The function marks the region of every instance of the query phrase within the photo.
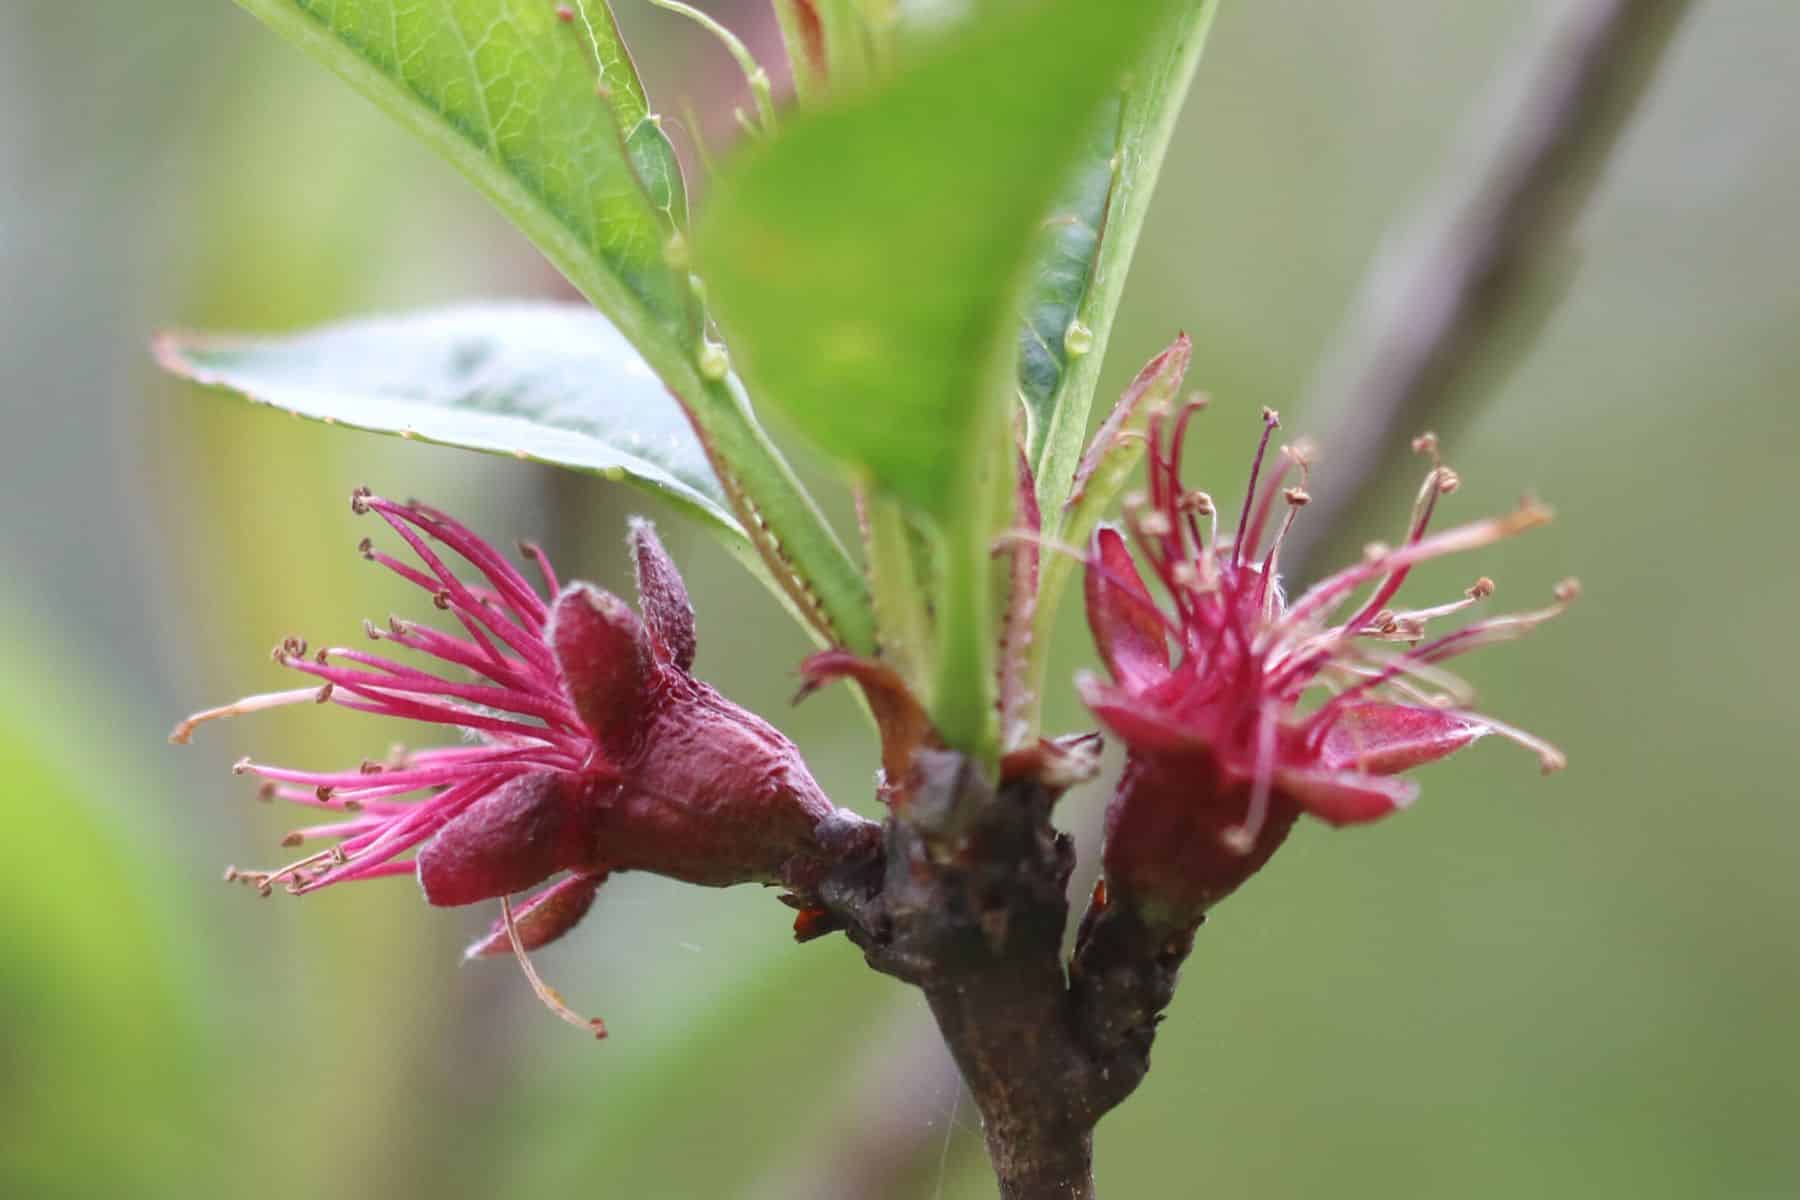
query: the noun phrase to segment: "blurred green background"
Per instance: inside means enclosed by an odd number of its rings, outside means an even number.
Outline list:
[[[394,730],[309,708],[208,729],[185,751],[163,742],[179,715],[279,681],[265,650],[287,632],[338,639],[408,598],[358,559],[346,494],[359,482],[451,507],[497,540],[538,535],[567,575],[626,589],[622,517],[649,507],[688,574],[701,619],[701,673],[793,734],[833,796],[869,811],[873,743],[841,691],[789,710],[802,634],[704,537],[620,489],[526,465],[325,429],[200,393],[156,376],[143,346],[165,324],[284,330],[344,314],[491,295],[567,295],[559,281],[465,184],[361,100],[223,0],[10,0],[0,8],[0,511],[0,753],[6,797],[0,869],[0,1195],[158,1197],[990,1197],[977,1129],[915,995],[869,972],[841,939],[797,948],[771,895],[615,879],[580,932],[539,958],[551,981],[614,1032],[594,1046],[543,1013],[508,962],[459,966],[459,949],[489,914],[429,910],[404,880],[266,901],[217,881],[222,864],[272,862],[287,821],[226,770],[240,754],[326,766],[383,749]],[[1580,224],[1561,302],[1447,447],[1467,482],[1452,511],[1474,516],[1534,488],[1561,513],[1549,531],[1419,577],[1414,596],[1490,574],[1513,605],[1535,604],[1566,573],[1587,584],[1576,612],[1529,641],[1469,663],[1488,709],[1558,740],[1573,766],[1541,780],[1530,757],[1494,741],[1427,773],[1421,806],[1376,828],[1334,834],[1313,826],[1204,929],[1143,1090],[1100,1128],[1102,1193],[1135,1196],[1786,1197],[1800,1189],[1800,813],[1793,804],[1800,561],[1782,487],[1800,456],[1791,396],[1800,378],[1800,9],[1787,0],[1699,4]],[[1215,392],[1188,470],[1223,495],[1237,487],[1263,403],[1303,430],[1307,382],[1385,226],[1425,188],[1486,81],[1537,18],[1534,5],[1226,3],[1174,147],[1108,363],[1110,392],[1181,327],[1196,339],[1194,382]],[[618,3],[665,110],[687,95],[714,118],[736,97],[725,58],[665,13]],[[1368,506],[1346,546],[1397,529],[1414,477]],[[711,5],[773,58],[763,7]],[[1091,847],[1101,786],[1065,811]],[[1072,611],[1057,678],[1090,659]],[[1051,701],[1053,727],[1085,722],[1066,691]]]

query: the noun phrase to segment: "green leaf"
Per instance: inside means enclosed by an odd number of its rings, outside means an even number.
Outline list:
[[[992,609],[988,571],[994,495],[1011,495],[1008,423],[1019,303],[1039,225],[1102,107],[1168,6],[1152,1],[1116,8],[1097,19],[1083,0],[1048,0],[1002,6],[901,70],[890,84],[789,122],[780,138],[754,149],[719,178],[695,242],[716,308],[748,382],[829,452],[867,475],[876,486],[934,519],[944,542],[936,707],[940,732],[954,744],[984,755],[992,749]]]
[[[1166,5],[1137,3],[1089,20],[1093,5],[1077,0],[1046,0],[971,24],[965,35],[900,73],[892,85],[789,122],[780,138],[756,148],[720,176],[695,238],[710,294],[747,382],[832,453],[870,471],[876,482],[923,512],[951,519],[970,497],[970,465],[989,453],[973,441],[1012,389],[995,387],[997,362],[1010,374],[1016,304],[1039,225],[1094,119]]]
[[[1027,424],[1026,452],[1035,474],[1041,469],[1043,453],[1057,408],[1065,399],[1063,386],[1070,363],[1092,352],[1092,333],[1082,311],[1094,274],[1116,172],[1120,130],[1121,97],[1115,97],[1105,107],[1075,173],[1044,225],[1041,245],[1033,265],[1019,347],[1018,381]]]
[[[532,460],[604,475],[671,500],[747,546],[703,447],[655,374],[604,317],[585,306],[538,303],[470,305],[425,313],[347,322],[291,336],[254,337],[163,335],[154,348],[164,368],[201,384],[231,390],[250,400],[333,424]]]
[[[603,3],[583,2],[581,22],[561,20],[553,3],[492,4],[486,0],[440,0],[424,5],[397,0],[369,0],[351,5],[330,0],[240,0],[241,5],[320,59],[434,147],[482,189],[635,344],[650,336],[692,341],[687,282],[665,262],[662,226],[635,173],[623,139],[647,112],[647,101]]]
[[[1072,303],[1063,324],[1080,323],[1085,352],[1065,357],[1048,397],[1030,404],[1035,414],[1033,457],[1046,532],[1057,531],[1087,433],[1090,409],[1124,284],[1174,128],[1217,10],[1217,0],[1185,0],[1155,38],[1125,85],[1114,147],[1095,141],[1070,187],[1068,211],[1092,219],[1102,172],[1111,184],[1102,206],[1097,249],[1086,248],[1071,228],[1067,244],[1051,247],[1065,261],[1061,300]],[[1077,254],[1087,253],[1089,268],[1077,287],[1073,266]]]
[[[1092,440],[1081,462],[1057,539],[1063,545],[1085,552],[1090,534],[1114,505],[1146,452],[1145,432],[1154,411],[1168,411],[1177,399],[1190,360],[1191,342],[1184,333],[1140,370]],[[1068,554],[1054,553],[1043,557],[1038,578],[1038,589],[1030,636],[1024,652],[1020,692],[1026,699],[1015,741],[1021,744],[1036,736],[1048,653],[1061,600],[1076,563]]]
[[[759,426],[734,381],[701,364],[718,356],[701,338],[701,312],[685,264],[680,232],[687,206],[678,167],[604,0],[576,0],[565,21],[563,6],[544,2],[495,4],[490,0],[438,0],[424,6],[399,0],[239,0],[240,4],[338,73],[444,156],[482,190],[611,321],[683,404],[721,473],[732,511],[793,610],[826,639],[864,653],[873,648],[873,623],[863,578],[811,498]]]

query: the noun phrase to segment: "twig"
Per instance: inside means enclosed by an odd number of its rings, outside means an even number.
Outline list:
[[[1558,248],[1662,57],[1689,0],[1546,0],[1544,28],[1491,89],[1451,166],[1412,221],[1391,228],[1315,381],[1308,410],[1330,456],[1323,464],[1333,475],[1288,546],[1288,561],[1300,564],[1338,529],[1409,436],[1431,423],[1525,292],[1537,268]]]
[[[920,987],[982,1116],[988,1147],[1004,1200],[1084,1199],[1092,1196],[1091,1151],[1093,1125],[1124,1093],[1112,1085],[1114,1065],[1094,1055],[1081,1036],[1060,953],[1069,910],[1065,891],[1073,862],[1073,843],[1049,824],[1055,793],[1032,777],[1008,781],[995,791],[961,755],[922,749],[879,855],[841,866],[821,887],[820,898],[873,967]]]

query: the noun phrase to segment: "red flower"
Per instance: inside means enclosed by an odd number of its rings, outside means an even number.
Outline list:
[[[266,894],[279,884],[297,895],[342,882],[415,872],[429,903],[450,906],[500,898],[504,917],[469,955],[535,948],[561,936],[583,916],[610,871],[645,870],[712,887],[752,881],[806,886],[846,839],[868,836],[868,823],[829,804],[788,738],[689,674],[696,647],[693,614],[683,582],[647,522],[631,524],[641,615],[605,590],[578,581],[561,588],[546,557],[534,547],[522,548],[544,575],[544,596],[493,547],[440,511],[357,492],[352,508],[379,516],[408,544],[423,569],[362,543],[362,554],[420,587],[461,626],[457,634],[394,618],[385,629],[364,623],[369,639],[415,652],[424,666],[349,647],[328,647],[309,657],[305,643],[292,638],[275,650],[276,662],[315,681],[301,689],[256,696],[188,718],[170,738],[185,743],[196,725],[218,717],[312,701],[456,729],[464,744],[394,754],[345,771],[319,773],[243,760],[235,769],[264,779],[264,794],[328,812],[333,819],[294,831],[286,843],[334,842],[275,871],[227,871]],[[433,546],[446,548],[481,576],[466,583]],[[557,878],[515,912],[505,897]]]
[[[1491,543],[1548,521],[1548,510],[1527,500],[1512,514],[1426,534],[1437,500],[1457,487],[1457,476],[1436,460],[1436,440],[1426,434],[1414,446],[1434,457],[1401,546],[1370,546],[1362,561],[1325,578],[1290,603],[1277,578],[1281,542],[1306,497],[1307,449],[1283,446],[1279,470],[1258,482],[1277,417],[1268,411],[1236,530],[1221,537],[1211,497],[1182,487],[1177,467],[1193,405],[1168,427],[1160,414],[1149,427],[1149,495],[1128,498],[1125,522],[1140,555],[1167,595],[1167,605],[1155,602],[1118,530],[1098,529],[1088,553],[1086,587],[1089,622],[1113,683],[1085,674],[1077,683],[1090,708],[1128,745],[1127,765],[1107,814],[1104,860],[1109,893],[1176,925],[1190,924],[1267,862],[1302,811],[1338,826],[1369,821],[1411,803],[1418,787],[1395,774],[1454,752],[1488,733],[1499,733],[1536,751],[1546,773],[1564,765],[1561,753],[1535,737],[1469,709],[1468,688],[1437,665],[1467,650],[1520,635],[1562,610],[1576,592],[1573,580],[1558,586],[1556,603],[1539,611],[1481,620],[1428,640],[1426,625],[1488,598],[1493,582],[1481,578],[1457,601],[1412,611],[1390,606],[1411,568],[1421,561]],[[1352,595],[1366,585],[1371,593],[1340,618]]]

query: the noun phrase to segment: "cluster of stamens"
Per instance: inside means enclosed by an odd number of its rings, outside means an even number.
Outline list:
[[[544,598],[506,559],[454,519],[422,505],[394,503],[360,488],[351,498],[354,512],[379,515],[410,547],[422,568],[379,551],[367,537],[358,546],[360,554],[431,594],[437,607],[455,616],[460,635],[393,617],[384,628],[364,621],[367,638],[415,652],[441,674],[351,646],[328,646],[311,654],[304,638],[287,637],[271,651],[275,663],[314,680],[302,688],[253,696],[191,716],[173,731],[171,741],[186,742],[198,725],[216,719],[294,704],[327,703],[366,713],[456,728],[467,744],[412,751],[396,748],[385,761],[366,760],[352,770],[333,772],[298,770],[242,759],[233,771],[262,779],[259,795],[329,812],[336,819],[294,830],[282,840],[289,847],[324,839],[336,843],[271,871],[226,870],[225,878],[269,895],[277,885],[297,895],[339,882],[410,873],[414,864],[405,856],[471,804],[520,775],[545,769],[604,774],[609,770],[568,699],[544,635],[549,608]],[[556,576],[542,552],[529,544],[520,549],[540,570],[550,597],[559,590]],[[465,582],[431,545],[444,546],[480,573],[480,583]]]
[[[1511,513],[1427,534],[1440,499],[1458,489],[1461,478],[1440,460],[1436,437],[1426,433],[1412,447],[1432,460],[1400,545],[1369,545],[1360,562],[1322,579],[1289,604],[1278,583],[1281,549],[1299,511],[1310,499],[1306,486],[1313,453],[1304,442],[1280,447],[1273,470],[1265,469],[1279,415],[1268,409],[1235,531],[1221,536],[1213,498],[1180,486],[1179,465],[1189,422],[1202,405],[1188,404],[1171,420],[1167,412],[1152,413],[1148,433],[1148,492],[1126,497],[1123,518],[1138,551],[1161,584],[1170,607],[1154,606],[1155,616],[1180,653],[1181,710],[1217,717],[1208,733],[1253,767],[1254,788],[1246,820],[1227,834],[1227,845],[1247,853],[1267,816],[1278,740],[1287,754],[1314,752],[1353,705],[1378,699],[1425,706],[1454,715],[1533,750],[1546,773],[1566,764],[1562,753],[1542,739],[1470,709],[1472,691],[1438,664],[1477,647],[1517,637],[1563,611],[1579,591],[1573,579],[1558,585],[1550,606],[1477,621],[1432,639],[1427,626],[1490,598],[1495,583],[1482,576],[1455,601],[1413,610],[1391,605],[1413,567],[1427,560],[1487,545],[1549,521],[1549,510],[1528,497]],[[1373,589],[1347,618],[1335,617],[1365,586]],[[1378,651],[1383,644],[1404,646],[1398,654]],[[1107,571],[1105,563],[1089,560],[1089,571]]]

